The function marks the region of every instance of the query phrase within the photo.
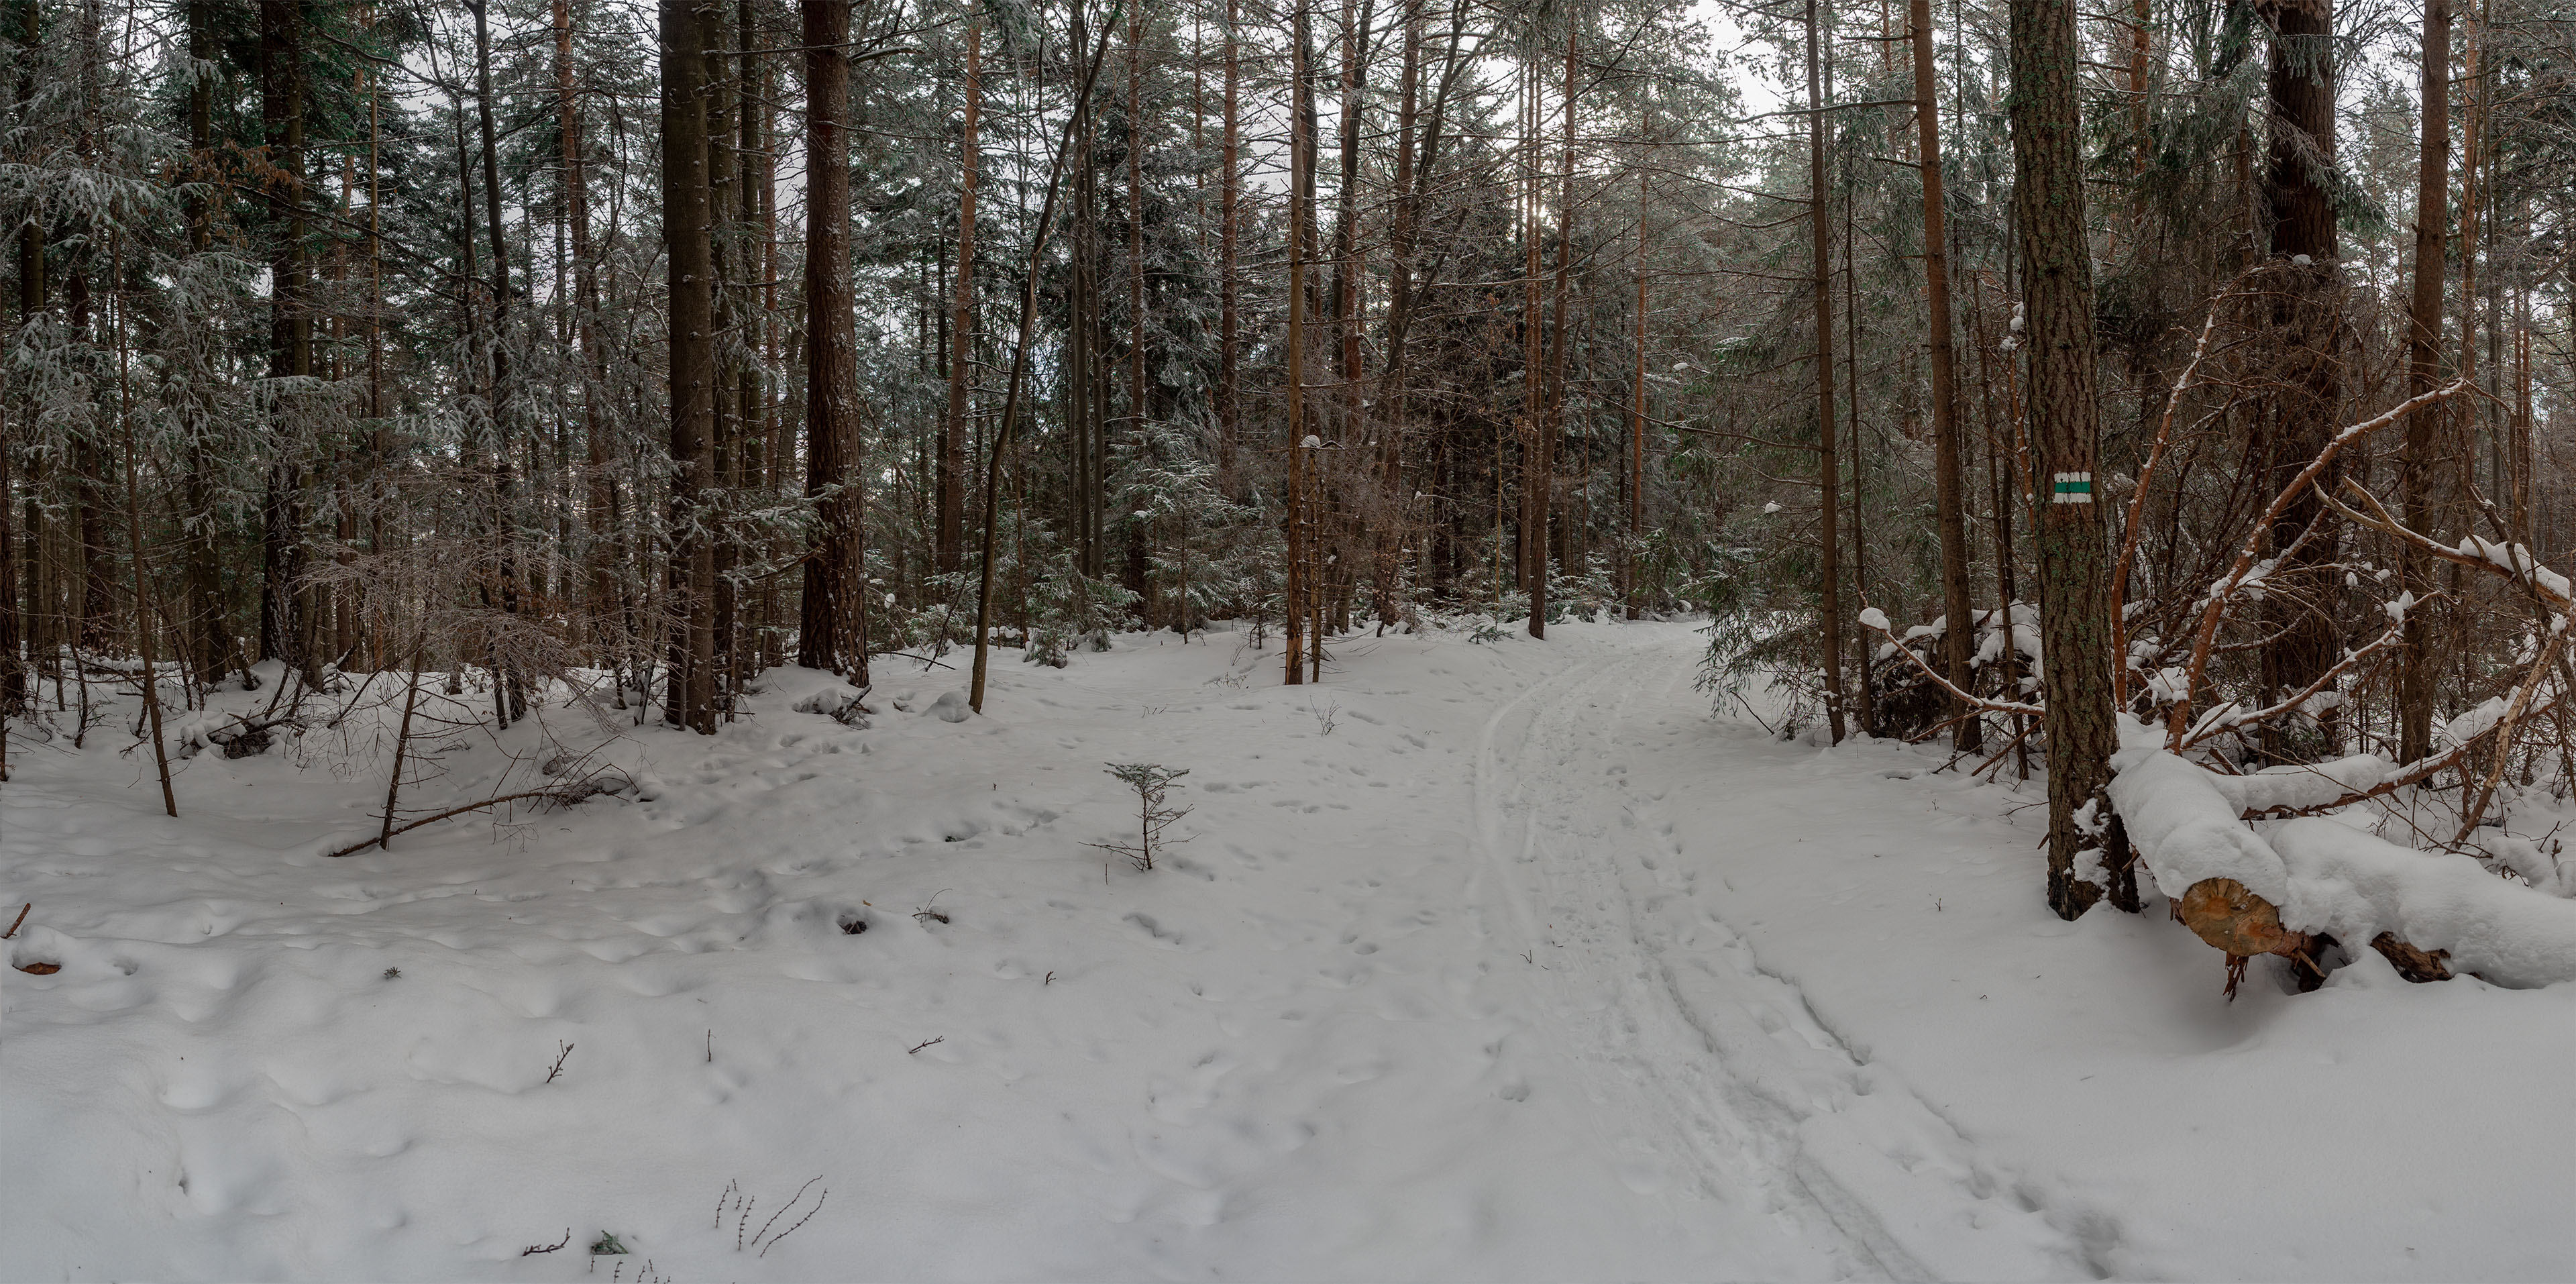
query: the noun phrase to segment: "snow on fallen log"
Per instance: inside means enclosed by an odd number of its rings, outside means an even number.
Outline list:
[[[2330,932],[2344,942],[2374,942],[2386,935],[2428,954],[2447,954],[2450,970],[2472,972],[2499,986],[2532,987],[2576,979],[2576,903],[2496,877],[2470,858],[2407,848],[2325,818],[2300,818],[2282,823],[2266,837],[2291,874],[2292,904],[2282,912],[2289,926],[2313,932]]]
[[[2221,776],[2201,770],[2241,813],[2327,806],[2342,798],[2378,787],[2396,770],[2395,765],[2376,755],[2362,754],[2321,763],[2271,767],[2240,776]]]
[[[2113,806],[2160,892],[2178,902],[2199,882],[2227,878],[2277,906],[2290,894],[2290,873],[2279,855],[2239,819],[2242,808],[2220,788],[2221,777],[2160,748],[2123,749],[2112,757],[2113,777],[2108,787]]]
[[[2139,860],[2196,935],[2234,957],[2271,952],[2314,962],[2315,936],[2376,948],[2413,979],[2438,979],[2465,970],[2501,986],[2532,987],[2576,979],[2576,903],[2497,878],[2468,857],[2416,851],[2325,818],[2295,818],[2260,834],[2239,818],[2249,808],[2308,805],[2369,785],[2389,768],[2378,759],[2360,758],[2244,777],[2222,777],[2164,750],[2140,746],[2117,753],[2109,793]]]

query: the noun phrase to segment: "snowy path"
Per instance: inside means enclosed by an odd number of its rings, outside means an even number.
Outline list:
[[[1509,907],[1515,945],[1537,963],[1531,1017],[1572,1064],[1620,1154],[1619,1177],[1640,1194],[1672,1189],[1707,1201],[1741,1224],[1724,1237],[1737,1246],[1763,1221],[1805,1249],[1807,1269],[1839,1277],[1952,1278],[2059,1278],[2086,1275],[2070,1248],[2026,1207],[2001,1205],[1963,1180],[1965,1143],[1912,1097],[1867,1072],[1813,1017],[1797,988],[1762,970],[1743,940],[1694,902],[1700,880],[1649,797],[1634,792],[1638,761],[1656,748],[1635,720],[1635,709],[1693,705],[1691,653],[1664,637],[1546,682],[1489,721],[1479,753],[1479,819],[1492,881]],[[1744,1273],[1776,1278],[1799,1272],[1785,1259]],[[1477,902],[1487,879],[1481,870],[1468,896]],[[1953,1163],[1923,1163],[1925,1149]]]
[[[194,758],[175,826],[117,746],[26,752],[0,800],[0,893],[39,905],[11,960],[59,962],[58,975],[0,974],[0,1278],[587,1279],[579,1251],[522,1257],[522,1248],[611,1230],[666,1279],[1589,1279],[2565,1278],[2576,1096],[2576,988],[2405,987],[2370,954],[2316,995],[2220,999],[2209,953],[2153,913],[2057,923],[2038,904],[2030,833],[2004,816],[2027,797],[1922,771],[1939,757],[1891,745],[1788,745],[1706,709],[1689,625],[1566,626],[1548,640],[1344,639],[1323,687],[1278,687],[1268,654],[1140,637],[1062,672],[998,664],[993,716],[953,725],[919,713],[956,678],[888,666],[869,729],[791,712],[787,685],[713,740],[642,727],[609,746],[647,785],[507,836],[464,822],[349,860],[320,860],[382,797],[378,761]],[[1102,762],[1186,764],[1187,843],[1142,875],[1087,847],[1135,823]],[[810,1177],[830,1203],[771,1252],[736,1245]],[[437,762],[447,789],[483,789],[501,756],[461,741]],[[2350,1173],[2418,1173],[2404,1199],[2353,1199]],[[2391,1112],[2465,1063],[2484,1091]],[[708,1216],[732,1181],[764,1202],[747,1229]]]

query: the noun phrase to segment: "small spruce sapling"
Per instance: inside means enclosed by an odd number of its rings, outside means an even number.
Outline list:
[[[1166,830],[1192,809],[1167,805],[1167,793],[1188,770],[1147,763],[1114,764],[1105,764],[1107,772],[1132,788],[1139,797],[1139,835],[1136,843],[1114,841],[1089,845],[1127,856],[1139,871],[1152,871],[1156,852],[1166,845],[1163,836]]]

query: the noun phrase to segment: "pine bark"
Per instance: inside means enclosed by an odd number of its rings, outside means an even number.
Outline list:
[[[1922,197],[1927,324],[1936,479],[1936,522],[1940,553],[1945,627],[1943,659],[1948,681],[1961,690],[1971,690],[1971,661],[1974,642],[1965,495],[1952,328],[1944,180],[1929,0],[1911,0],[1909,13]],[[1954,748],[1966,753],[1980,747],[1982,722],[1963,716],[1954,731]],[[1966,714],[1966,707],[1954,704],[1953,716]]]
[[[1838,510],[1840,487],[1834,375],[1830,198],[1826,164],[1828,117],[1821,80],[1822,42],[1814,0],[1807,0],[1805,11],[1805,51],[1810,133],[1809,157],[1812,291],[1816,370],[1819,503],[1819,619],[1825,706],[1831,742],[1838,744],[1847,732],[1843,705],[1840,541]]]
[[[1306,474],[1312,469],[1306,442],[1310,434],[1305,415],[1305,376],[1308,204],[1311,200],[1312,141],[1314,124],[1309,81],[1308,0],[1299,0],[1294,14],[1288,233],[1287,423],[1285,532],[1286,556],[1283,602],[1285,685],[1304,683],[1303,655],[1308,597],[1315,594],[1307,572]]]
[[[2448,219],[2450,0],[2427,0],[2422,29],[2420,80],[2421,127],[2406,391],[2411,398],[2434,390],[2440,375],[2446,270],[2445,248]],[[2431,754],[2435,680],[2441,662],[2433,648],[2430,564],[2427,555],[2408,543],[2401,550],[2402,587],[2416,599],[2405,621],[2405,647],[2398,670],[2399,761],[2415,762]],[[2408,416],[2398,479],[2407,525],[2430,535],[2438,524],[2438,441],[2447,407],[2432,406]]]
[[[2268,293],[2273,341],[2279,345],[2278,395],[2268,409],[2265,437],[2270,489],[2277,493],[2323,450],[2339,418],[2342,340],[2337,232],[2329,179],[2335,143],[2331,0],[2271,0],[2261,9],[2276,25],[2267,77],[2272,122],[2265,184],[2270,216],[2271,252],[2281,278]],[[2283,559],[2275,574],[2291,591],[2266,594],[2263,604],[2262,680],[2267,690],[2285,696],[2313,684],[2339,657],[2331,566],[2339,557],[2331,536],[2302,537],[2326,514],[2320,492],[2331,489],[2342,472],[2338,463],[2281,510],[2270,531],[2271,550]],[[2335,753],[2332,712],[2319,717],[2321,735],[2298,736],[2286,718],[2265,724],[2264,748],[2277,759],[2314,759]]]
[[[267,182],[272,277],[268,374],[274,379],[301,378],[311,374],[310,320],[304,309],[306,225],[303,186],[304,98],[302,15],[299,0],[259,0],[259,73],[263,143],[271,176]],[[282,659],[299,668],[306,667],[296,588],[303,572],[303,473],[295,431],[277,395],[271,395],[269,409],[271,455],[262,506],[263,547],[260,595],[259,648],[262,659]]]
[[[663,153],[662,189],[669,301],[668,369],[670,482],[669,601],[671,640],[666,718],[705,734],[714,734],[713,687],[714,649],[713,605],[714,557],[711,535],[712,437],[716,380],[707,97],[705,34],[693,0],[660,0],[658,33],[662,88],[660,129]]]
[[[2108,815],[2109,756],[2118,745],[2111,698],[2109,560],[2101,508],[2089,491],[2100,453],[2091,256],[2086,236],[2077,85],[2078,54],[2073,0],[2012,0],[2009,17],[2012,91],[2008,102],[2015,162],[2012,211],[2024,282],[2030,423],[2039,482],[2067,486],[2068,501],[2040,504],[2034,538],[2039,576],[2050,817],[2046,900],[2061,919],[2076,919],[2100,897],[2103,888],[2075,872],[2079,855],[2098,844],[2090,828]]]
[[[947,402],[936,445],[936,571],[951,575],[962,568],[965,444],[969,431],[969,392],[973,350],[975,233],[981,94],[981,24],[971,18],[967,22],[956,265],[951,330],[952,355],[948,372]]]
[[[1238,307],[1237,262],[1240,188],[1239,51],[1237,36],[1239,0],[1227,0],[1223,44],[1224,73],[1218,277],[1220,319],[1216,417],[1220,428],[1220,481],[1230,483],[1240,440],[1238,385]]]
[[[816,546],[805,566],[798,663],[808,668],[851,673],[858,682],[866,681],[865,641],[857,625],[864,537],[858,458],[856,346],[849,222],[851,175],[844,121],[849,95],[848,42],[852,8],[850,0],[800,0],[807,104],[807,167],[805,409],[808,440],[806,490],[819,507]]]

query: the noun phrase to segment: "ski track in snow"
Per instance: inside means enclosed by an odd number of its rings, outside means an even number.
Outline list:
[[[1693,905],[1700,879],[1651,802],[1626,788],[1634,753],[1650,752],[1631,716],[1642,691],[1664,706],[1692,700],[1689,667],[1661,648],[1598,662],[1535,687],[1488,722],[1478,756],[1480,827],[1524,946],[1543,972],[1536,1003],[1557,1049],[1583,1066],[1589,1093],[1618,1139],[1622,1179],[1642,1194],[1678,1185],[1722,1202],[1754,1201],[1822,1254],[1832,1275],[1899,1278],[2065,1278],[2100,1274],[2023,1202],[1999,1201],[1963,1140],[1889,1077],[1870,1073],[1812,1014],[1797,987],[1761,969],[1749,947],[1719,919]],[[1894,1128],[1850,1122],[1857,1107]],[[1904,1237],[1890,1233],[1889,1217],[1903,1217]]]

